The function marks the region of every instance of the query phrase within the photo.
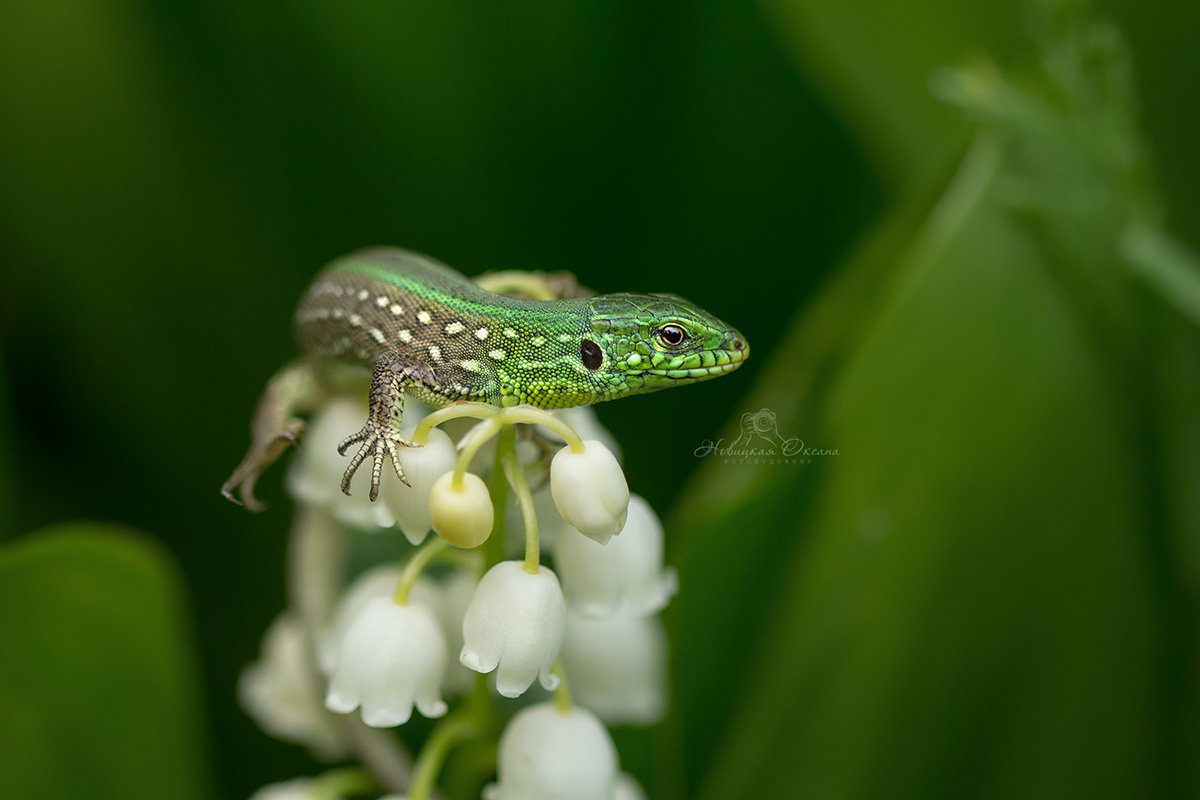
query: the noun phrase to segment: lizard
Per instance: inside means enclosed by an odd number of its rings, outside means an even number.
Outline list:
[[[396,448],[420,446],[399,435],[405,393],[436,408],[467,400],[506,407],[525,403],[548,410],[586,405],[710,379],[736,370],[749,356],[748,342],[738,331],[697,306],[673,294],[620,293],[552,299],[529,299],[494,293],[428,256],[396,248],[368,248],[336,260],[320,272],[303,295],[292,322],[302,355],[272,376],[253,414],[250,449],[221,488],[223,496],[254,511],[266,508],[253,494],[258,477],[289,447],[298,445],[305,427],[304,414],[316,408],[327,395],[329,370],[347,365],[371,370],[367,422],[338,445],[340,455],[357,444],[340,484],[347,496],[352,476],[369,457],[372,465],[370,500],[377,500],[384,461],[389,459],[399,479],[407,485]]]

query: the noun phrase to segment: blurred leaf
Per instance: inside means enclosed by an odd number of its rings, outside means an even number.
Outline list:
[[[1020,44],[1020,4],[999,0],[971,3],[935,0],[888,4],[859,0],[837,3],[814,0],[766,0],[766,8],[802,68],[823,88],[830,104],[846,118],[883,173],[899,186],[922,179],[948,148],[959,148],[966,132],[956,114],[935,99],[928,90],[928,79],[935,69],[957,63],[982,51],[1002,59],[1017,51]]]
[[[209,796],[203,771],[194,676],[175,568],[165,554],[140,535],[111,526],[77,523],[46,530],[0,548],[0,619],[4,619],[0,655],[0,796],[15,798],[201,798]]]
[[[1155,216],[1131,109],[1125,56],[1112,29],[1065,14],[1048,17],[1036,70],[1016,83],[985,65],[953,76],[957,100],[983,123],[966,158],[923,224],[900,246],[903,213],[799,322],[745,408],[773,408],[781,433],[839,453],[798,464],[712,464],[686,497],[677,520],[688,535],[680,569],[687,578],[678,602],[679,728],[687,797],[873,797],[1185,796],[1200,785],[1189,752],[1197,727],[1195,546],[1196,469],[1200,456],[1196,419],[1200,339],[1132,275],[1119,247],[1122,232]],[[745,594],[761,599],[765,620],[746,613]],[[1179,379],[1164,369],[1190,360],[1193,370]]]

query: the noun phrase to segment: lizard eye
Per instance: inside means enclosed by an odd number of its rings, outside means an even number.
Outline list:
[[[657,335],[661,342],[670,347],[675,347],[681,344],[686,340],[687,336],[685,332],[680,326],[672,324],[667,324],[658,329]]]

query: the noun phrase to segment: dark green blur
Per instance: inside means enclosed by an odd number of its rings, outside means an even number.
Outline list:
[[[124,775],[147,757],[178,768],[144,771],[152,798],[173,778],[201,796],[244,798],[261,784],[319,770],[301,749],[268,738],[235,705],[235,679],[284,601],[282,566],[290,512],[277,469],[260,487],[272,510],[250,516],[216,492],[247,446],[249,412],[267,377],[294,352],[288,320],[306,283],[326,261],[375,243],[421,250],[468,274],[499,268],[570,270],[596,291],[676,292],[739,328],[754,352],[746,366],[719,380],[597,408],[622,445],[630,486],[663,512],[683,589],[669,615],[675,647],[673,716],[654,731],[617,731],[623,761],[656,799],[741,797],[1200,797],[1200,359],[1194,250],[1200,247],[1198,49],[1200,5],[1182,0],[1037,3],[871,2],[301,3],[13,1],[0,5],[0,537],[21,540],[42,527],[83,518],[137,528],[163,545],[138,557],[139,538],[105,532],[95,551],[62,556],[108,577],[65,599],[127,618],[139,597],[165,613],[73,648],[47,670],[14,655],[63,616],[55,586],[28,572],[30,551],[0,547],[0,609],[0,737],[39,735],[0,756],[0,793],[135,797]],[[695,453],[706,440],[736,440],[742,416],[768,408],[782,435],[839,453],[784,463],[727,463]],[[146,660],[155,692],[136,698],[137,681],[96,680],[96,705],[36,726],[38,703],[87,703],[88,692],[57,692],[60,683],[121,674],[121,652]],[[88,756],[84,729],[104,742],[104,724],[145,734]],[[1095,15],[1117,24],[1111,47],[1078,47]],[[965,66],[998,94],[980,95],[940,68]],[[160,736],[146,708],[161,708],[178,735]],[[59,720],[79,749],[64,752]]]

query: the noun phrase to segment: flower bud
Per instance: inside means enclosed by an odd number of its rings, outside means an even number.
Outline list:
[[[516,697],[525,692],[536,678],[546,689],[555,689],[559,679],[550,671],[562,646],[565,622],[565,604],[557,576],[549,569],[541,566],[534,575],[525,571],[521,561],[507,561],[496,564],[481,579],[463,619],[464,644],[459,660],[470,669],[484,674],[497,669],[497,692],[508,697]]]
[[[564,520],[583,534],[602,544],[607,543],[612,536],[620,532],[625,521],[629,499],[629,490],[623,471],[610,450],[597,440],[585,440],[583,452],[573,453],[568,446],[560,450],[551,461],[550,483],[553,500]]]
[[[429,494],[429,511],[434,529],[441,537],[454,546],[466,549],[476,547],[486,541],[491,532],[494,520],[494,510],[488,490],[481,478],[470,472],[463,473],[461,486],[455,487],[454,471],[444,473],[434,484]]]
[[[560,536],[555,548],[555,561],[568,602],[580,612],[593,616],[604,616],[623,610],[635,615],[651,614],[663,609],[678,587],[674,570],[663,568],[663,532],[661,524],[647,502],[635,494],[629,501],[628,519],[622,534],[603,546],[569,528]]]
[[[562,712],[551,701],[526,708],[515,715],[502,733],[498,746],[497,783],[486,787],[484,800],[556,800],[561,797],[576,800],[612,800],[618,774],[617,753],[609,733],[594,715],[578,705]]]
[[[430,432],[426,444],[418,447],[398,447],[397,452],[400,465],[410,485],[406,486],[397,480],[384,482],[381,492],[381,498],[410,542],[415,545],[420,544],[425,538],[431,526],[429,500],[432,487],[441,476],[454,468],[457,457],[454,444],[446,433],[434,427]]]
[[[415,705],[425,717],[440,717],[448,708],[439,694],[446,660],[444,639],[431,611],[423,605],[397,605],[389,598],[377,597],[369,601],[347,631],[338,650],[338,657],[326,697],[326,708],[339,713],[349,713],[361,706],[363,723],[373,727],[390,727],[406,723]]]

